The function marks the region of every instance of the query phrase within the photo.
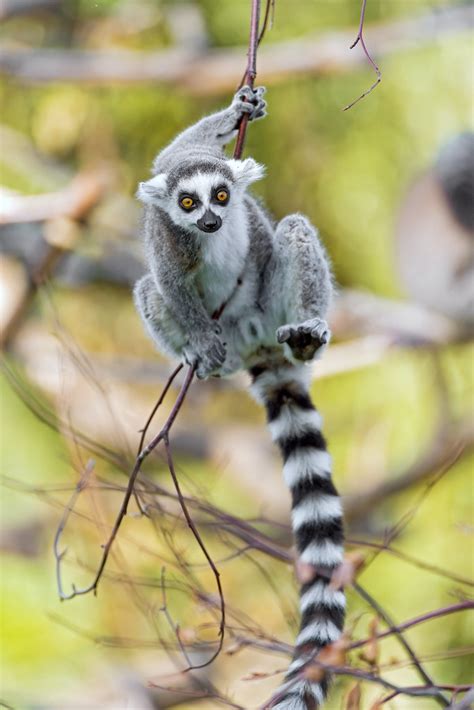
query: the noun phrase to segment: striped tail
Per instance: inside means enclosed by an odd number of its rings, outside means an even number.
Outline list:
[[[284,462],[283,475],[292,496],[292,525],[299,559],[301,563],[317,567],[319,573],[302,586],[300,597],[301,623],[293,658],[282,685],[275,694],[272,706],[275,710],[312,710],[321,706],[327,693],[329,681],[327,674],[318,682],[303,678],[306,663],[316,656],[321,648],[341,637],[345,613],[345,597],[343,592],[330,588],[329,580],[333,571],[343,561],[343,531],[341,502],[331,478],[331,461],[321,429],[321,419],[309,397],[310,368],[288,364],[271,367],[254,367],[249,370],[252,380],[252,393],[266,408],[269,427],[274,441],[279,445]]]

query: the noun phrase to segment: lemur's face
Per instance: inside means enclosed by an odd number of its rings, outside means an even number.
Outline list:
[[[234,182],[231,177],[218,172],[210,173],[202,173],[198,171],[193,175],[180,180],[170,196],[170,216],[175,223],[186,228],[210,234],[218,231],[232,212],[232,206],[239,196]]]
[[[246,188],[250,183],[262,177],[265,169],[250,158],[243,161],[233,160],[224,160],[219,164],[209,165],[205,164],[184,166],[168,175],[161,173],[145,183],[140,183],[137,195],[143,202],[155,205],[166,211],[173,223],[196,235],[211,234],[217,232],[230,221],[240,205]]]

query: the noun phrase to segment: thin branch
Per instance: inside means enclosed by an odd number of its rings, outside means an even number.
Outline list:
[[[140,441],[138,446],[137,455],[139,455],[143,448],[146,435],[150,425],[159,408],[163,402],[174,380],[178,374],[184,366],[181,362],[171,374],[168,379],[165,385],[159,398],[153,408],[141,432],[141,436]]]
[[[260,13],[260,0],[252,0],[252,4],[250,26],[249,44],[247,57],[248,57],[247,67],[241,85],[247,85],[253,88],[256,76],[256,64],[257,50],[259,42],[259,36],[258,32]],[[238,128],[238,132],[234,152],[234,159],[240,159],[243,151],[249,117],[248,114],[244,114],[241,119]]]
[[[378,543],[370,541],[351,538],[346,540],[346,544],[358,547],[363,547],[375,549],[381,552],[386,552],[415,567],[432,573],[439,576],[457,583],[469,586],[474,587],[474,580],[454,573],[420,559],[414,557],[393,547],[389,542]]]
[[[471,687],[463,699],[457,703],[457,702],[451,706],[451,710],[471,710],[474,703],[474,687]]]
[[[465,600],[450,606],[440,608],[419,616],[415,618],[397,625],[397,631],[403,631],[430,620],[446,616],[461,611],[470,610],[474,609],[474,600]],[[351,644],[350,649],[353,650],[362,647],[371,641],[373,639],[367,638],[355,642]],[[390,629],[384,632],[377,633],[373,638],[380,639],[393,635],[394,630]]]
[[[65,594],[62,582],[61,564],[63,559],[67,552],[67,547],[60,551],[59,546],[62,535],[65,529],[71,514],[74,510],[78,499],[83,490],[88,486],[90,478],[94,469],[94,462],[89,460],[77,484],[68,504],[65,509],[57,529],[54,540],[53,547],[56,564],[56,571],[57,587],[59,596],[62,601],[69,599],[75,596],[76,589],[74,583],[72,586],[73,592],[70,594]]]
[[[272,29],[274,24],[275,8],[276,0],[267,0],[266,5],[263,23],[258,38],[258,44],[259,46],[267,30],[267,28]]]
[[[385,622],[389,628],[397,638],[411,659],[420,676],[427,686],[435,688],[436,684],[423,667],[420,661],[413,650],[411,646],[403,635],[401,630],[396,626],[388,614],[374,598],[354,579],[353,587],[357,592],[377,613]],[[447,707],[450,701],[439,691],[435,700],[443,707]]]
[[[360,42],[364,53],[369,62],[372,66],[375,72],[377,77],[375,81],[371,86],[371,87],[364,92],[356,99],[343,108],[344,111],[348,110],[372,92],[381,81],[382,77],[380,69],[371,56],[366,46],[363,35],[364,29],[364,24],[367,0],[362,0],[361,12],[359,28],[357,36],[350,48],[351,50]]]
[[[165,616],[170,627],[176,636],[179,646],[189,668],[192,666],[192,662],[182,642],[179,632],[179,625],[175,624],[168,609],[167,600],[165,576],[165,568],[162,566],[160,583],[162,594],[162,605],[160,610]]]
[[[194,368],[190,366],[180,392],[173,407],[173,408],[160,432],[155,436],[147,447],[140,452],[136,459],[134,467],[129,479],[127,489],[110,535],[107,541],[103,546],[103,554],[96,574],[90,585],[80,589],[73,587],[73,592],[65,598],[70,599],[76,596],[83,595],[92,592],[96,595],[99,582],[105,568],[110,551],[122,522],[127,512],[129,502],[133,492],[135,482],[144,461],[160,442],[166,439],[180,410],[190,385],[194,376]]]
[[[411,697],[437,697],[439,692],[438,686],[398,686],[381,677],[362,670],[347,666],[338,666],[322,662],[316,657],[311,661],[311,665],[321,669],[325,674],[346,676],[355,678],[384,687],[393,691],[392,698],[396,695],[405,695]],[[284,690],[274,694],[270,700],[260,707],[260,710],[269,710],[275,706],[291,689],[292,685],[297,683],[305,677],[303,672],[295,675],[292,679],[293,683],[285,685]]]
[[[202,668],[211,664],[220,653],[223,646],[225,626],[225,602],[219,572],[204,543],[188,511],[176,474],[172,457],[168,435],[166,433],[164,440],[168,463],[168,467],[171,474],[185,519],[204,555],[214,575],[219,594],[220,608],[219,642],[216,650],[209,660],[199,665],[190,665],[187,670]]]

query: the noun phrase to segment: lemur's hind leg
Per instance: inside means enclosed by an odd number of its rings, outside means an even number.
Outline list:
[[[158,291],[151,275],[147,274],[138,281],[134,288],[134,298],[137,309],[141,316],[146,329],[161,351],[167,352],[172,356],[177,358],[181,357],[186,341],[185,335],[179,327],[175,318],[167,306]]]
[[[325,319],[332,295],[332,284],[328,258],[319,238],[316,230],[305,216],[297,214],[286,217],[278,224],[275,235],[275,245],[277,264],[275,284],[279,292],[274,293],[274,298],[283,303],[279,318],[284,320],[276,333],[278,342],[287,344],[294,358],[303,361],[311,360],[321,348],[329,342],[330,330]]]

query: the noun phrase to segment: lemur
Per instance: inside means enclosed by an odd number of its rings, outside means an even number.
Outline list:
[[[159,350],[195,367],[198,378],[229,375],[245,368],[251,376],[251,392],[265,406],[270,432],[284,459],[283,475],[292,495],[292,523],[298,555],[304,569],[315,569],[314,577],[300,588],[301,625],[292,662],[271,706],[280,710],[302,710],[320,707],[327,693],[328,679],[316,681],[305,678],[305,668],[321,648],[341,637],[345,612],[345,594],[329,585],[329,578],[343,560],[343,531],[340,499],[331,478],[331,461],[321,429],[321,419],[309,395],[311,370],[306,364],[322,352],[330,339],[330,330],[325,319],[332,295],[332,279],[328,259],[317,232],[304,215],[292,214],[275,224],[257,200],[246,193],[249,185],[264,176],[264,168],[251,158],[240,160],[226,158],[223,149],[236,135],[238,123],[245,113],[251,122],[266,115],[265,88],[242,87],[228,108],[202,119],[182,133],[154,159],[151,179],[139,185],[137,196],[145,205],[143,232],[148,273],[135,284],[134,300],[145,326]]]

